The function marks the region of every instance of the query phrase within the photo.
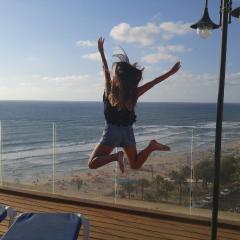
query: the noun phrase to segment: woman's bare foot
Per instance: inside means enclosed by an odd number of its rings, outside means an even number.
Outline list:
[[[166,146],[168,145],[164,145],[160,143],[159,143],[155,140],[151,140],[150,145],[153,149],[153,150],[166,151],[170,151],[170,147]]]
[[[117,159],[119,167],[122,173],[124,173],[125,168],[124,167],[124,153],[121,151],[119,151],[118,154]]]

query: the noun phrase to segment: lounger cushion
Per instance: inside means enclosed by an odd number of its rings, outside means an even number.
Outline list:
[[[65,213],[24,213],[18,217],[5,235],[0,240],[77,240],[78,236],[81,225],[81,218],[77,214]]]
[[[7,215],[7,211],[5,206],[0,206],[0,222],[4,220],[5,219]]]

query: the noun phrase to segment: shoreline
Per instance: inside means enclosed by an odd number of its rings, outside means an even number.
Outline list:
[[[79,178],[80,178],[87,182],[91,182],[91,180],[99,184],[105,182],[104,180],[110,178],[114,181],[115,177],[120,178],[130,178],[128,177],[139,178],[147,175],[149,179],[159,175],[163,177],[168,177],[169,171],[178,171],[181,167],[186,166],[190,166],[192,162],[193,166],[200,162],[204,158],[213,158],[213,152],[212,147],[208,149],[201,149],[196,152],[193,148],[192,161],[191,158],[191,152],[184,152],[179,153],[173,152],[153,152],[149,157],[149,158],[140,170],[134,170],[130,169],[126,156],[124,157],[125,167],[125,174],[121,174],[116,164],[117,163],[111,163],[98,169],[94,170],[89,169],[87,166],[76,170],[60,171],[56,171],[54,177],[56,183],[61,185],[61,181],[62,182],[70,183]],[[33,185],[31,186],[48,185],[52,180],[52,174],[50,175],[41,171],[34,176],[28,176],[28,178],[20,179],[15,175],[11,182],[12,184],[21,185]],[[226,154],[227,155],[232,154],[240,155],[240,142],[236,141],[225,145],[222,149],[222,155]]]

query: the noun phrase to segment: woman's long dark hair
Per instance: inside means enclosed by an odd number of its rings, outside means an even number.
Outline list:
[[[114,62],[113,69],[115,69],[113,80],[119,84],[111,84],[111,90],[108,97],[110,102],[112,106],[117,106],[118,110],[127,109],[131,112],[133,110],[136,104],[137,100],[137,89],[138,85],[142,78],[143,67],[142,69],[138,68],[137,63],[131,64],[130,65],[128,57],[126,54],[123,49],[124,54],[116,54],[112,56],[119,58],[120,62]]]

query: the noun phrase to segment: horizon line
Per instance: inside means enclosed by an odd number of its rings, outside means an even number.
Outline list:
[[[27,100],[9,99],[0,99],[0,102],[60,102],[71,103],[78,102],[95,103],[102,103],[102,101],[100,99],[99,101],[95,100]],[[216,102],[205,102],[191,101],[193,102],[187,101],[140,101],[137,103],[187,103],[204,104],[217,104],[217,100]],[[230,104],[240,104],[240,102],[225,102],[223,103]]]

